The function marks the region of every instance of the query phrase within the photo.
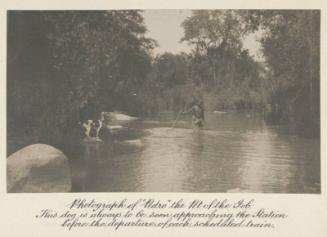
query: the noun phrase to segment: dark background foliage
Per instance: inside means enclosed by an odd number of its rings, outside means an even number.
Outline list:
[[[191,45],[194,50],[190,53],[173,54],[168,52],[154,57],[152,51],[157,45],[156,41],[145,36],[146,29],[141,12],[134,10],[122,11],[8,11],[7,94],[8,140],[22,140],[26,137],[33,137],[34,142],[45,142],[61,147],[62,138],[71,136],[74,127],[80,120],[98,118],[101,111],[120,110],[136,116],[153,116],[163,110],[180,110],[194,95],[203,98],[209,110],[251,110],[263,113],[267,121],[275,123],[289,123],[294,125],[294,131],[305,136],[319,137],[320,124],[320,12],[316,10],[281,10],[277,11],[225,10],[197,10],[183,22],[184,36],[181,40]],[[263,32],[260,40],[265,62],[256,62],[242,46],[242,39],[248,34],[259,29]]]

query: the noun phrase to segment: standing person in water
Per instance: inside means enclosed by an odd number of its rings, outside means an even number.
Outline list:
[[[183,112],[183,114],[188,114],[189,112],[192,116],[192,124],[193,124],[199,128],[202,128],[204,123],[204,109],[203,102],[200,100],[197,101],[193,100],[192,104],[191,102],[191,107],[186,111]]]
[[[90,137],[95,138],[97,137],[97,127],[95,122],[93,121],[91,124],[89,135]]]

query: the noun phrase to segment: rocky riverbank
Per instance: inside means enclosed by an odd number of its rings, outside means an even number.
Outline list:
[[[20,150],[13,152],[9,149],[11,155],[7,159],[7,191],[10,192],[70,192],[72,188],[72,178],[69,161],[70,157],[68,157],[61,151],[52,146],[45,144],[39,144],[35,138],[23,142],[28,146],[19,146]],[[134,139],[140,135],[133,137],[127,137],[123,134],[129,134],[133,133],[126,125],[131,122],[139,119],[119,112],[102,112],[100,121],[101,125],[110,131],[110,143],[115,145],[118,150],[130,150],[141,149],[143,145],[141,139]],[[106,142],[100,139],[98,135],[99,129],[96,137],[89,137],[92,119],[83,124],[86,129],[85,137],[82,141],[82,146],[91,146],[94,144]],[[109,145],[109,143],[103,143],[104,146]],[[76,143],[80,143],[78,140]]]

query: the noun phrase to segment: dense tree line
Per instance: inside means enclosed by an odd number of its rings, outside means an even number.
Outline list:
[[[146,83],[147,74],[151,69],[151,49],[155,46],[156,42],[144,36],[146,29],[143,23],[143,18],[139,11],[13,11],[8,13],[8,85],[8,136],[21,136],[33,134],[42,140],[51,143],[60,143],[78,121],[85,119],[93,119],[99,116],[99,111],[119,109],[131,110],[134,106],[133,94]]]
[[[55,143],[61,140],[79,120],[97,118],[100,111],[122,110],[137,116],[154,115],[160,111],[170,109],[178,112],[193,95],[203,97],[210,109],[249,109],[263,112],[267,120],[278,123],[291,122],[297,129],[307,135],[318,136],[320,126],[319,83],[320,57],[320,11],[298,11],[202,10],[196,10],[182,24],[184,36],[181,40],[191,45],[193,51],[188,54],[184,53],[178,54],[167,53],[153,57],[152,50],[156,45],[155,40],[145,37],[146,29],[141,12],[133,10],[118,11],[9,11],[8,18],[7,91],[8,95],[8,136],[38,135],[43,142]],[[265,63],[259,63],[252,58],[242,44],[245,36],[258,30],[262,32],[260,40],[262,46]]]
[[[183,40],[194,46],[193,59],[195,63],[192,67],[195,76],[194,80],[210,86],[210,90],[216,97],[214,106],[228,108],[255,108],[264,112],[268,121],[279,123],[291,123],[297,131],[310,136],[318,136],[320,127],[320,30],[320,12],[316,10],[281,10],[275,11],[255,10],[218,10],[206,11],[194,11],[190,17],[183,22],[184,34]],[[265,64],[255,62],[242,47],[242,40],[249,33],[257,32],[259,29],[262,33],[260,40],[265,60]]]
[[[268,87],[270,99],[270,104],[274,106],[271,116],[278,122],[287,121],[294,124],[297,131],[303,134],[313,136],[319,136],[320,124],[320,10],[308,10],[304,11],[294,10],[292,11],[255,11],[249,12],[247,19],[253,27],[261,27],[265,32],[261,40],[263,50],[269,70],[269,80]]]

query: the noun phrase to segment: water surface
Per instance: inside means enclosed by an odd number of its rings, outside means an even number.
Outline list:
[[[100,143],[89,143],[83,145],[82,156],[72,159],[72,167],[74,191],[91,192],[245,192],[268,193],[320,193],[320,144],[318,139],[308,139],[293,135],[286,134],[281,127],[268,126],[260,116],[237,113],[228,113],[224,114],[207,114],[204,128],[200,130],[192,128],[188,117],[181,118],[172,128],[173,116],[162,116],[158,119],[144,119],[128,125],[128,129],[115,137],[116,142]]]

